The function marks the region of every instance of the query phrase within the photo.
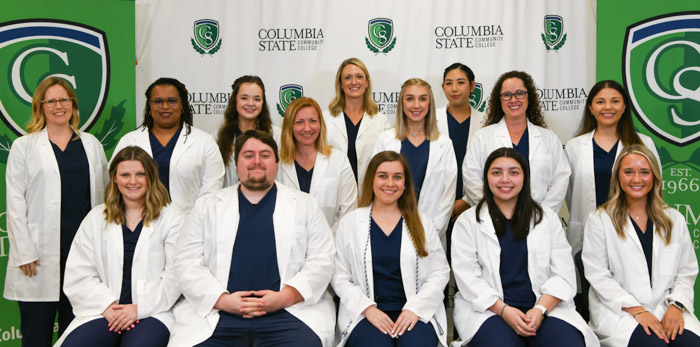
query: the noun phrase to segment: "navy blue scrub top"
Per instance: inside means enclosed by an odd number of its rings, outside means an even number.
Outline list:
[[[595,140],[592,138],[593,147],[594,169],[595,182],[596,200],[596,207],[600,206],[608,200],[609,196],[610,181],[611,181],[613,167],[616,157],[619,139],[609,152],[607,152],[597,144]]]
[[[529,277],[528,264],[528,256],[527,239],[516,239],[511,227],[511,221],[506,218],[506,232],[498,238],[501,249],[500,256],[500,273],[505,303],[511,306],[518,307],[525,307],[529,308],[535,305],[536,301],[536,296],[532,290],[532,285]]]
[[[461,199],[464,194],[463,189],[462,166],[466,153],[466,148],[468,141],[470,126],[470,117],[461,123],[458,122],[447,109],[448,128],[449,134],[453,147],[457,161],[457,166],[458,172],[457,176],[456,199],[457,200]]]
[[[169,174],[171,157],[176,144],[181,132],[182,128],[181,126],[176,133],[171,138],[168,143],[164,146],[160,143],[153,133],[149,131],[149,137],[153,158],[156,162],[158,167],[159,178],[169,192]]]
[[[648,271],[650,282],[651,284],[652,276],[652,261],[653,239],[653,223],[650,217],[647,220],[646,231],[642,232],[640,228],[635,221],[630,215],[629,217],[631,222],[634,228],[639,239],[644,253]]]
[[[310,187],[314,168],[311,168],[311,170],[307,171],[300,165],[299,165],[295,159],[294,163],[298,180],[299,186],[301,191],[308,193],[310,192]]]
[[[372,259],[374,286],[374,300],[377,304],[377,308],[385,312],[390,311],[401,311],[406,302],[405,294],[402,279],[400,264],[400,255],[402,236],[403,217],[402,216],[388,237],[376,223],[373,218],[370,218],[371,223],[370,228],[370,239],[372,255]]]
[[[61,203],[60,226],[60,255],[63,259],[67,258],[72,242],[79,227],[81,222],[91,209],[90,188],[90,171],[88,159],[82,141],[74,131],[74,133],[63,152],[55,143],[51,142],[52,148],[58,165],[61,182]]]
[[[415,189],[416,198],[419,199],[422,186],[426,173],[429,159],[430,141],[424,140],[418,147],[414,146],[407,138],[401,142],[401,153],[408,161]]]
[[[352,121],[347,114],[343,112],[348,140],[348,146],[347,155],[350,162],[351,167],[355,176],[355,180],[358,181],[358,162],[356,148],[356,139],[358,134],[359,128],[364,118],[361,118],[355,126]]]
[[[135,249],[143,227],[143,221],[142,219],[132,232],[124,223],[122,226],[124,258],[123,267],[122,284],[119,302],[119,304],[132,304],[132,285],[131,281],[133,260]]]
[[[513,144],[513,148],[517,150],[524,158],[528,164],[529,167],[529,137],[528,128],[526,128],[520,139],[519,143],[517,145]]]

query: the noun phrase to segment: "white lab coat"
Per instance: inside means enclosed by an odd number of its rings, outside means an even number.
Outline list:
[[[357,187],[352,169],[346,155],[333,147],[330,156],[326,157],[319,152],[316,158],[309,192],[316,200],[333,232],[337,229],[337,224],[344,215],[356,208],[358,195]],[[294,163],[288,164],[280,162],[277,178],[281,183],[291,188],[300,189],[296,169]]]
[[[6,168],[6,192],[7,224],[10,248],[5,280],[4,297],[9,300],[37,302],[42,301],[59,301],[59,279],[61,195],[61,181],[59,167],[46,129],[23,136],[15,140],[10,151]],[[88,161],[90,177],[90,198],[92,207],[101,203],[104,198],[104,188],[107,176],[105,153],[99,140],[89,133],[79,132]],[[37,275],[31,278],[24,275],[18,266],[30,263],[39,259],[41,265],[36,268]]]
[[[186,125],[182,129],[173,151],[170,163],[169,182],[169,190],[172,202],[186,213],[191,209],[195,201],[199,197],[215,192],[223,187],[224,175],[225,170],[219,149],[211,135],[192,126],[190,134],[186,135],[187,130]],[[143,149],[152,156],[148,128],[141,127],[128,133],[122,137],[115,148],[113,156],[126,146],[137,146]]]
[[[119,301],[122,283],[124,255],[122,225],[106,222],[103,212],[105,207],[103,204],[94,208],[83,221],[73,242],[66,266],[64,291],[73,306],[74,318],[55,346],[59,346],[72,331],[85,323],[103,317],[102,313],[113,303]],[[174,264],[176,240],[182,226],[183,214],[173,203],[162,209],[160,216],[148,226],[143,225],[133,256],[131,276],[132,290],[132,303],[137,305],[138,320],[154,316],[170,330],[174,327],[174,317],[170,309],[181,295],[176,285]]]
[[[465,346],[473,337],[484,322],[495,314],[489,308],[499,299],[503,300],[503,293],[500,272],[500,245],[486,204],[484,204],[479,215],[481,222],[476,220],[476,206],[469,209],[456,220],[452,236],[452,267],[459,292],[455,296],[454,322],[462,341],[454,341],[452,346]],[[573,326],[583,334],[587,347],[599,346],[596,336],[576,310],[573,298],[576,293],[576,282],[574,265],[569,246],[557,214],[548,208],[543,207],[544,214],[541,222],[531,229],[527,238],[528,258],[528,272],[533,291],[538,300],[543,293],[562,299],[548,315],[562,320]]]
[[[443,247],[446,247],[446,232],[454,203],[457,178],[457,165],[453,147],[448,135],[441,133],[438,139],[430,142],[428,162],[419,200],[418,207],[420,211],[430,217],[440,237]],[[380,134],[375,147],[374,154],[384,151],[389,150],[401,153],[401,141],[396,138],[396,130],[392,128]]]
[[[225,167],[225,172],[224,187],[228,187],[237,184],[239,180],[236,169],[235,154],[235,147],[231,154],[229,162]],[[281,145],[281,129],[279,126],[272,124],[272,135],[277,145],[278,150]]]
[[[620,238],[617,234],[610,218],[604,210],[597,210],[589,216],[585,228],[582,256],[586,278],[592,284],[589,293],[590,325],[597,334],[603,346],[625,346],[638,323],[630,314],[622,310],[623,307],[642,306],[661,320],[667,309],[670,301],[678,301],[687,308],[683,315],[685,328],[700,336],[700,323],[694,313],[694,286],[698,271],[698,264],[685,219],[678,211],[667,207],[665,211],[673,222],[671,242],[667,246],[658,234],[655,225],[652,252],[652,285],[650,284],[648,271],[644,253],[641,244],[632,224],[628,220],[624,227],[625,239]]]
[[[552,131],[535,125],[528,121],[529,160],[532,198],[543,206],[551,209],[556,212],[560,210],[565,198],[571,171],[560,141],[556,134]],[[467,152],[462,169],[463,179],[468,205],[475,206],[483,196],[483,173],[485,161],[494,150],[503,147],[513,148],[505,121],[501,119],[498,123],[482,128],[469,140]]]
[[[340,304],[338,316],[338,327],[340,335],[338,346],[343,346],[357,324],[365,318],[361,313],[368,307],[377,303],[373,301],[374,295],[371,245],[369,239],[370,207],[358,208],[345,216],[339,224],[336,236],[336,250],[335,271],[332,282],[334,290],[340,298]],[[443,304],[444,290],[449,280],[450,269],[439,239],[430,219],[421,214],[421,219],[425,232],[428,257],[418,257],[405,221],[403,223],[400,262],[404,290],[407,301],[403,308],[412,312],[418,316],[421,322],[431,323],[438,338],[439,346],[446,346],[447,330],[446,312]]]
[[[177,324],[171,335],[169,346],[192,346],[209,338],[216,328],[219,318],[219,310],[213,308],[221,294],[226,292],[239,215],[238,198],[239,184],[223,189],[211,196],[198,200],[188,217],[178,242],[178,252],[176,256],[176,269],[178,286],[186,298],[173,309]],[[280,290],[285,286],[294,287],[305,300],[285,309],[310,327],[319,337],[325,347],[332,345],[334,335],[335,309],[333,301],[326,290],[332,276],[335,251],[332,235],[321,210],[310,195],[294,190],[276,182],[277,196],[273,218],[277,258],[279,263]]]
[[[566,144],[565,151],[572,171],[567,193],[566,200],[570,212],[570,216],[567,228],[567,238],[572,248],[573,255],[581,251],[583,240],[583,231],[586,219],[596,208],[596,199],[594,165],[592,140],[594,131],[590,132],[570,139]],[[659,161],[659,168],[661,164],[656,148],[650,137],[638,133],[638,135],[646,147],[649,148]],[[618,157],[623,148],[621,141],[617,148],[616,158]]]
[[[358,188],[361,192],[364,177],[370,160],[373,156],[376,141],[380,133],[391,128],[391,126],[386,116],[380,112],[372,116],[365,113],[360,124],[355,144],[357,156],[357,162]],[[344,116],[342,112],[335,117],[331,115],[329,111],[325,111],[323,115],[327,131],[327,139],[329,144],[347,155],[348,147],[348,139]]]

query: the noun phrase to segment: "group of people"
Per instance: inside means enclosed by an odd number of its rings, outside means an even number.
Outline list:
[[[512,71],[501,75],[494,85],[485,115],[468,106],[476,78],[471,68],[456,62],[445,69],[442,86],[448,105],[437,110],[431,85],[419,78],[408,79],[401,87],[394,128],[372,99],[370,73],[361,60],[352,57],[341,63],[335,78],[336,95],[325,113],[313,98],[297,98],[287,108],[281,128],[272,123],[261,78],[247,75],[235,80],[223,123],[215,137],[195,127],[185,85],[172,78],[158,78],[147,90],[143,125],[121,138],[109,163],[97,138],[79,130],[78,101],[69,82],[51,76],[39,84],[32,101],[32,117],[27,134],[13,142],[6,169],[7,219],[10,249],[4,296],[19,303],[24,346],[51,346],[55,316],[58,311],[59,346],[446,346],[448,332],[443,293],[452,273],[457,285],[453,322],[459,337],[454,346],[700,346],[700,324],[693,310],[694,284],[699,268],[684,218],[663,203],[660,164],[653,142],[634,130],[627,92],[616,81],[599,81],[588,95],[580,132],[563,147],[556,134],[547,128],[533,80],[526,72]],[[566,200],[571,216],[565,232],[557,214]]]

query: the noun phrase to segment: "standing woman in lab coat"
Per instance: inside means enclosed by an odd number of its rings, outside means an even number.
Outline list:
[[[348,214],[340,221],[336,236],[336,249],[335,270],[332,285],[340,300],[338,327],[341,334],[338,346],[408,346],[446,346],[446,313],[442,302],[444,289],[449,279],[449,267],[438,236],[429,218],[418,212],[409,164],[401,154],[391,151],[386,151],[378,154],[370,161],[359,203],[360,208]]]
[[[588,219],[585,226],[582,255],[586,278],[590,283],[590,324],[600,339],[603,346],[700,346],[700,323],[694,313],[694,286],[698,271],[698,264],[685,219],[678,211],[667,206],[663,201],[661,177],[657,159],[647,147],[640,145],[630,145],[623,149],[615,163],[610,186],[610,199],[593,213]]]
[[[508,147],[515,148],[525,158],[530,170],[532,198],[541,205],[549,208],[558,213],[565,199],[571,171],[559,138],[553,131],[547,129],[543,114],[540,108],[540,102],[534,82],[530,75],[521,71],[510,71],[500,76],[493,88],[490,96],[484,128],[480,129],[469,142],[462,170],[464,185],[468,204],[473,206],[482,198],[484,163],[489,154],[500,147]]]
[[[183,215],[182,211],[171,203],[167,191],[159,180],[155,161],[141,147],[129,146],[116,153],[110,164],[109,173],[110,179],[105,192],[105,203],[94,208],[83,221],[73,243],[67,263],[64,289],[73,306],[76,316],[63,337],[57,342],[57,346],[166,346],[170,335],[169,330],[174,324],[174,318],[170,310],[180,294],[175,282],[174,266],[175,246]]]
[[[239,181],[236,171],[236,164],[234,158],[234,144],[237,137],[249,130],[260,130],[271,135],[279,146],[281,129],[272,123],[265,93],[265,87],[261,78],[257,76],[245,75],[236,79],[232,85],[232,90],[224,116],[224,120],[218,131],[217,143],[226,168],[224,187],[234,185]]]
[[[188,100],[188,93],[185,85],[173,78],[159,78],[148,87],[145,94],[147,101],[144,110],[144,121],[139,128],[126,134],[118,143],[114,154],[127,146],[138,146],[145,150],[157,162],[159,178],[169,193],[173,203],[184,211],[189,211],[197,198],[215,192],[223,187],[224,175],[223,161],[216,144],[211,135],[193,126],[193,111]]]
[[[281,139],[280,162],[277,180],[288,186],[310,194],[314,197],[321,208],[332,231],[336,231],[336,225],[340,218],[357,206],[357,187],[353,173],[347,158],[343,153],[329,146],[326,139],[326,128],[319,105],[313,98],[303,97],[295,100],[288,105],[284,118]]]
[[[79,131],[78,99],[68,81],[50,76],[39,84],[32,99],[32,119],[27,127],[28,134],[15,140],[11,147],[6,170],[7,221],[10,250],[4,288],[4,298],[19,302],[23,346],[51,346],[55,316],[57,312],[60,336],[73,318],[72,307],[61,289],[63,283],[65,264],[72,241],[81,222],[90,209],[103,201],[106,159],[101,143],[91,134]]]
[[[526,160],[515,148],[502,147],[491,153],[485,161],[483,196],[479,203],[460,216],[454,226],[452,245],[452,265],[459,292],[455,296],[454,322],[462,341],[454,345],[487,346],[599,346],[595,335],[576,311],[573,299],[576,292],[575,270],[569,247],[557,215],[554,211],[535,202],[530,194],[530,175]]]
[[[402,86],[397,107],[395,128],[387,130],[380,135],[375,146],[375,154],[388,149],[403,154],[408,161],[413,179],[413,186],[417,197],[419,210],[430,218],[439,234],[444,248],[446,244],[446,231],[454,205],[457,176],[456,158],[449,136],[440,132],[437,124],[434,98],[430,85],[425,81],[419,78],[413,78],[406,81]]]
[[[379,111],[379,107],[374,101],[372,95],[372,83],[368,69],[362,61],[356,58],[350,58],[343,61],[337,71],[335,79],[335,96],[329,104],[329,110],[323,115],[327,126],[327,137],[329,144],[347,155],[357,183],[360,190],[367,165],[372,157],[374,148],[378,135],[385,130],[391,127],[387,117]]]

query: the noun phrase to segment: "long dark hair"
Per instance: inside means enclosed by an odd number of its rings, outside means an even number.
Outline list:
[[[528,93],[528,106],[526,112],[527,119],[533,124],[547,129],[547,127],[540,105],[539,96],[534,82],[531,76],[525,72],[521,71],[511,71],[503,74],[499,77],[491,92],[487,110],[487,116],[485,122],[485,126],[496,124],[503,118],[505,114],[502,108],[500,95],[502,86],[505,80],[512,78],[517,78],[522,81]]]
[[[511,220],[511,228],[517,239],[523,239],[528,236],[530,229],[530,223],[533,222],[533,227],[541,222],[543,214],[542,208],[531,196],[529,168],[525,159],[516,149],[506,147],[502,147],[492,152],[487,159],[484,166],[483,179],[483,196],[477,205],[476,210],[476,217],[478,222],[481,222],[480,216],[480,211],[484,203],[486,203],[497,235],[500,237],[506,233],[505,217],[496,204],[493,194],[488,184],[488,172],[493,162],[497,159],[502,157],[513,158],[521,166],[523,173],[523,186],[518,196],[514,213]]]
[[[616,81],[610,80],[604,80],[595,84],[591,89],[587,97],[584,113],[580,128],[576,136],[579,136],[591,132],[597,128],[597,122],[590,109],[595,97],[605,88],[610,88],[615,90],[621,94],[625,107],[619,120],[617,126],[617,134],[624,146],[634,145],[632,144],[644,145],[634,128],[631,112],[630,97],[622,85]]]
[[[255,129],[260,130],[272,136],[272,123],[269,110],[266,99],[264,83],[259,76],[246,75],[237,78],[231,86],[232,90],[224,116],[224,121],[218,131],[217,143],[225,165],[229,165],[238,126],[237,95],[243,83],[250,83],[258,85],[262,91],[262,106],[261,111],[256,120]]]
[[[144,119],[141,126],[151,130],[153,126],[154,122],[150,109],[151,94],[154,87],[162,85],[170,85],[176,88],[178,92],[178,95],[182,104],[182,112],[180,122],[181,128],[185,123],[187,126],[185,135],[189,135],[191,128],[193,125],[193,110],[188,99],[188,92],[184,84],[173,78],[161,77],[152,83],[147,89],[145,93],[146,99],[146,104],[144,110]]]
[[[468,81],[470,83],[475,81],[475,76],[472,70],[467,66],[461,63],[457,62],[456,62],[447,67],[444,71],[443,76],[443,83],[445,82],[446,76],[449,72],[453,70],[458,69],[465,73]]]

